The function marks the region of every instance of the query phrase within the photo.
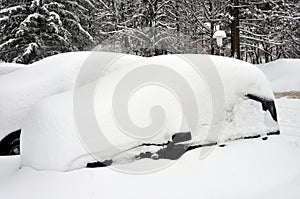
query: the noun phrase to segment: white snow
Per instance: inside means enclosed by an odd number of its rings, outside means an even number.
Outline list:
[[[233,142],[224,148],[215,148],[211,154],[205,159],[199,159],[199,149],[187,153],[180,159],[166,169],[142,175],[129,175],[109,168],[81,169],[68,172],[46,171],[37,171],[29,167],[24,167],[8,180],[0,186],[0,198],[11,199],[21,198],[26,199],[59,199],[70,198],[74,199],[123,198],[175,198],[228,198],[232,199],[249,198],[265,199],[300,198],[300,155],[299,123],[300,113],[300,99],[294,99],[282,98],[276,101],[281,129],[282,136],[272,137],[266,142],[260,139],[250,140],[241,140]],[[39,145],[31,140],[25,143],[33,144],[31,153],[26,156],[39,156],[38,151],[33,149],[43,150],[45,158],[41,161],[53,159],[65,161],[64,157],[73,153],[72,150],[81,151],[76,148],[70,147],[69,142],[79,142],[72,132],[68,132],[72,127],[69,111],[73,108],[68,102],[71,97],[71,92],[49,97],[35,105],[28,116],[28,121],[34,122],[26,125],[28,130],[33,128],[34,140],[51,138],[48,142],[42,141]],[[230,102],[236,101],[241,110],[235,113],[243,117],[243,112],[251,107],[255,109],[256,105],[240,98],[234,98],[241,90],[237,89],[232,96]],[[130,164],[141,167],[145,164],[151,164],[153,160],[141,160]],[[64,147],[61,156],[57,151],[63,148],[57,149],[53,145],[54,141]],[[0,171],[6,171],[1,166],[11,159],[1,158],[0,163]],[[257,90],[258,84],[251,89],[262,94],[267,92]],[[20,165],[16,161],[11,168],[16,168]],[[36,162],[45,167],[48,162]],[[234,71],[237,76],[241,71]],[[250,116],[244,119],[253,120]],[[56,153],[49,156],[52,150]],[[234,86],[234,80],[229,84]],[[225,63],[220,60],[221,66]],[[49,136],[53,133],[56,137]],[[289,82],[283,82],[286,86]],[[227,74],[229,79],[231,74]],[[260,120],[262,115],[258,115]],[[56,162],[61,166],[61,162]]]
[[[45,98],[33,106],[22,125],[22,166],[29,166],[39,170],[50,170],[67,171],[85,167],[88,162],[92,162],[95,160],[84,147],[74,125],[72,102],[72,91]],[[248,136],[265,135],[269,132],[278,131],[278,125],[273,120],[269,112],[264,112],[260,103],[245,98],[245,94],[251,93],[266,98],[272,99],[273,95],[265,76],[255,67],[250,64],[232,59],[197,55],[200,61],[210,57],[216,66],[224,83],[224,91],[226,96],[225,107],[226,111],[224,127],[221,136],[210,141],[225,142],[229,140]],[[212,111],[212,104],[209,91],[206,86],[204,80],[195,73],[187,63],[176,56],[163,56],[146,60],[129,66],[104,76],[101,89],[100,96],[95,95],[95,99],[99,104],[95,104],[96,116],[104,133],[111,142],[123,150],[137,146],[139,142],[123,134],[118,127],[112,114],[111,101],[115,87],[119,80],[132,69],[137,68],[144,64],[165,64],[182,75],[196,93],[197,101],[200,105],[199,115],[200,127],[199,131],[193,133],[193,143],[204,143],[208,130],[211,125]],[[183,127],[180,126],[182,118],[180,103],[170,95],[166,94],[160,87],[152,86],[138,92],[131,98],[132,102],[128,110],[131,115],[131,119],[139,126],[148,126],[150,121],[148,114],[154,105],[163,105],[168,121],[160,135],[147,142],[154,143],[166,143],[173,133],[191,131],[185,123]],[[96,151],[102,153],[101,156],[108,159],[115,155],[111,148],[106,149],[106,145],[99,140],[99,147]],[[98,82],[92,82],[81,88],[84,92],[92,87]],[[192,97],[187,97],[187,104],[192,103]],[[101,98],[102,94],[106,98]]]
[[[9,20],[9,17],[7,16],[3,16],[5,17],[0,17],[0,22]]]
[[[168,168],[157,173],[151,173],[143,175],[128,175],[109,168],[83,169],[67,172],[43,171],[36,171],[29,167],[24,167],[4,186],[0,186],[0,197],[8,199],[22,198],[25,199],[54,198],[61,199],[65,198],[82,199],[88,198],[92,199],[101,198],[140,198],[140,197],[152,199],[158,196],[165,198],[193,198],[196,196],[203,198],[223,198],[238,199],[242,198],[249,199],[255,198],[260,199],[270,198],[274,199],[291,198],[300,198],[300,155],[300,141],[299,136],[292,136],[293,132],[297,132],[299,128],[299,122],[294,120],[300,118],[300,100],[285,99],[277,100],[278,110],[280,121],[284,118],[292,123],[295,128],[286,128],[286,122],[280,122],[282,135],[277,137],[271,137],[268,141],[256,140],[237,141],[224,148],[216,148],[205,160],[199,160],[199,149],[186,154],[179,160]],[[297,111],[295,115],[285,114],[287,108],[292,111]],[[149,164],[148,160],[143,160],[133,164]]]
[[[21,69],[27,66],[22,64],[8,63],[0,63],[0,76],[3,75],[10,73],[19,69]]]
[[[33,106],[33,107],[27,116],[22,128],[22,132],[21,137],[22,141],[21,146],[22,160],[22,164],[38,169],[46,169],[69,170],[69,164],[76,158],[86,154],[87,152],[81,143],[76,131],[73,123],[72,98],[71,92],[67,92],[59,95],[49,97]],[[78,168],[84,167],[86,165],[80,165]]]
[[[10,14],[14,11],[19,10],[17,9],[21,9],[25,10],[24,6],[16,5],[18,6],[14,6],[7,8],[5,8],[0,10],[0,14],[10,13],[8,14]]]
[[[0,110],[1,108],[0,117],[0,139],[2,139],[4,135],[21,128],[20,123],[30,109],[31,105],[43,98],[51,95],[71,89],[74,82],[81,63],[87,55],[87,53],[76,53],[78,57],[71,54],[58,55],[55,58],[51,57],[31,65],[24,69],[16,71],[13,73],[0,77]],[[68,60],[67,62],[62,60]]]
[[[279,59],[279,60],[265,64],[260,65],[258,66],[264,73],[267,77],[271,83],[272,88],[274,92],[278,93],[282,92],[299,91],[300,91],[300,59]]]
[[[287,198],[298,198],[300,194],[299,190],[300,182],[300,162],[299,153],[290,145],[279,137],[275,137],[266,142],[259,140],[252,140],[235,142],[225,148],[216,148],[205,160],[199,160],[199,149],[186,154],[174,164],[167,168],[157,172],[141,175],[131,175],[119,172],[109,168],[87,169],[82,169],[70,172],[36,171],[30,168],[23,168],[4,186],[0,186],[0,197],[7,199],[17,198],[28,199],[49,199],[54,198],[58,199],[69,198],[77,199],[120,198],[128,198],[137,199],[142,197],[147,199],[158,198],[193,198],[197,197],[206,198],[263,198],[261,199],[270,198],[278,199]],[[142,160],[133,164],[148,164],[150,160]]]
[[[144,175],[130,175],[118,172],[109,168],[87,169],[82,169],[70,172],[40,171],[36,171],[29,167],[23,167],[17,174],[4,184],[0,186],[0,198],[11,199],[23,198],[24,199],[50,199],[54,198],[59,199],[67,198],[80,199],[91,198],[89,199],[108,198],[141,198],[154,198],[158,196],[166,198],[192,198],[196,196],[207,198],[228,198],[232,199],[247,198],[251,199],[254,198],[261,199],[270,198],[274,199],[291,198],[299,198],[300,194],[300,169],[300,145],[296,145],[292,142],[296,137],[284,135],[291,133],[299,128],[290,129],[286,133],[285,123],[281,123],[282,131],[282,136],[270,138],[268,141],[264,142],[259,139],[255,140],[239,141],[232,143],[224,148],[215,148],[211,155],[203,160],[199,160],[199,151],[197,150],[187,153],[178,161],[170,167],[157,173],[152,173]],[[283,118],[282,111],[285,110],[279,107],[300,110],[300,100],[281,99],[277,102],[279,109],[279,118]],[[148,164],[147,160],[142,160],[139,164]],[[290,119],[300,118],[298,114],[291,117]],[[16,168],[18,162],[12,167]],[[299,125],[299,123],[294,123],[294,125]],[[2,168],[3,162],[0,162]]]
[[[31,22],[33,19],[44,18],[44,16],[38,13],[34,13],[29,15],[28,14],[27,18],[25,18],[21,24],[21,25],[28,26],[26,24]]]
[[[6,75],[0,76],[0,140],[6,135],[16,130],[21,129],[21,122],[33,104],[46,97],[49,96],[72,89],[73,87],[79,71],[82,65],[88,57],[104,57],[109,56],[110,53],[93,52],[95,53],[87,52],[75,52],[73,53],[67,53],[49,57],[33,64],[29,65],[25,68]],[[118,63],[126,64],[136,60],[143,59],[135,56],[127,55]],[[95,73],[84,74],[84,81],[89,81],[95,79]],[[98,64],[91,61],[90,66],[97,70]]]
[[[38,6],[40,5],[40,0],[33,0],[32,3],[33,6],[34,4]]]
[[[12,38],[8,40],[1,44],[0,45],[0,49],[1,49],[5,46],[10,44],[11,43],[16,41],[17,40]]]
[[[87,37],[90,41],[90,42],[94,42],[94,38],[91,36],[89,32],[84,29],[81,25],[82,24],[77,23],[79,24],[76,24],[79,31],[81,33]]]
[[[62,22],[60,16],[55,12],[52,11],[48,13],[50,14],[50,15],[53,20],[57,21],[59,25],[62,25]]]
[[[36,43],[30,43],[25,50],[23,54],[23,56],[24,56],[31,54],[37,47],[38,49],[38,44]]]
[[[8,178],[15,174],[19,169],[20,165],[20,156],[0,156],[0,187],[2,183]]]
[[[280,113],[279,118],[279,123],[281,127],[282,132],[286,134],[283,135],[290,136],[296,136],[300,138],[300,100],[298,99],[281,98],[277,100],[277,108]],[[300,147],[300,143],[299,141],[299,145]]]

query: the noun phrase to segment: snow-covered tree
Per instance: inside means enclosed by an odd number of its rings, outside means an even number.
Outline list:
[[[55,13],[59,17],[64,28],[69,31],[73,47],[79,50],[84,50],[86,46],[87,46],[94,42],[94,37],[89,33],[92,32],[93,25],[93,21],[91,17],[95,9],[94,2],[89,0],[43,0],[43,6],[51,12]]]
[[[18,41],[15,37],[16,29],[20,24],[26,18],[28,14],[29,13],[28,8],[24,2],[20,0],[19,1],[15,1],[13,2],[9,0],[2,0],[0,6],[0,59],[4,61],[12,62],[14,57],[19,54],[24,52],[20,52],[20,49],[12,48],[12,46],[14,46],[18,45]]]
[[[183,16],[184,20],[183,19],[184,23],[193,36],[193,40],[200,46],[200,53],[213,54],[217,53],[215,40],[213,39],[213,35],[216,30],[216,26],[218,26],[222,29],[226,30],[226,32],[230,32],[229,26],[231,22],[231,17],[229,13],[230,0],[185,0],[183,5],[185,12]],[[229,40],[224,40],[224,45],[228,45],[227,44]]]
[[[169,0],[165,1],[161,0],[146,0],[128,1],[122,0],[120,1],[102,1],[103,3],[102,9],[97,14],[102,34],[108,36],[107,44],[116,43],[118,47],[122,52],[133,53],[145,56],[150,56],[167,53],[184,53],[186,36],[181,29],[183,22],[181,24],[182,4],[174,0]]]
[[[257,63],[268,62],[281,57],[297,57],[297,53],[299,56],[299,4],[292,0],[261,1],[257,0],[240,0],[240,20],[241,42],[241,46],[243,49],[243,57],[246,61],[250,57],[253,63]]]
[[[47,56],[57,53],[90,49],[99,43],[100,49],[149,56],[167,53],[195,53],[218,54],[218,49],[215,39],[212,38],[217,25],[227,33],[227,37],[224,41],[225,56],[233,56],[255,63],[267,62],[282,57],[299,57],[300,35],[299,23],[300,2],[296,0],[184,0],[138,0],[132,1],[122,0],[0,0],[0,59],[11,62],[30,63]]]
[[[7,1],[1,5],[3,6],[0,12],[0,23],[1,27],[0,32],[1,36],[0,43],[0,55],[2,60],[9,62],[15,62],[28,64],[48,56],[58,53],[79,50],[83,50],[85,46],[93,42],[93,38],[83,27],[81,23],[87,26],[84,16],[85,12],[88,12],[88,9],[81,6],[78,2],[74,1],[42,0],[26,0],[28,1],[12,2]]]

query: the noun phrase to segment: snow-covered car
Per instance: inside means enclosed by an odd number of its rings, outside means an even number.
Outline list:
[[[0,63],[0,76],[3,75],[10,73],[15,71],[26,67],[27,66],[22,64],[8,63]]]
[[[22,127],[22,122],[33,105],[40,100],[52,95],[70,90],[73,88],[76,79],[82,65],[91,52],[73,52],[71,53],[66,53],[53,56],[44,59],[27,66],[20,70],[16,70],[21,67],[17,64],[8,64],[4,63],[0,67],[0,71],[4,75],[0,75],[0,155],[14,155],[19,154],[19,139]],[[127,55],[120,62],[124,63],[138,60],[143,58],[135,56]],[[93,56],[104,57],[104,59],[112,53],[100,52],[94,52]],[[85,80],[90,80],[95,79],[94,74],[86,74]]]
[[[20,130],[16,130],[18,131],[15,131],[6,136],[0,143],[0,153],[1,155],[3,151],[4,154],[19,154],[19,142]],[[20,69],[24,69],[26,66],[22,64],[8,63],[0,63],[0,76],[9,74]]]
[[[116,164],[132,162],[141,159],[162,159],[175,160],[188,151],[201,147],[216,145],[223,146],[233,141],[242,139],[259,138],[265,140],[271,135],[276,135],[280,134],[273,93],[268,81],[262,72],[251,64],[238,60],[216,56],[200,55],[189,55],[204,68],[204,61],[209,59],[216,69],[223,85],[224,99],[224,116],[223,121],[212,122],[213,113],[212,108],[211,90],[206,87],[205,76],[202,80],[190,66],[189,62],[176,55],[169,55],[142,59],[133,64],[123,63],[123,68],[103,76],[101,80],[103,87],[101,92],[105,94],[103,99],[99,98],[99,104],[95,106],[95,113],[100,122],[100,126],[107,132],[106,136],[117,148],[130,153],[115,153],[114,149],[97,139],[92,137],[93,141],[99,144],[99,149],[90,151],[83,138],[89,134],[88,130],[83,132],[78,132],[78,126],[74,112],[74,91],[69,91],[57,94],[43,99],[34,105],[25,119],[22,126],[21,147],[22,154],[21,165],[40,170],[50,170],[67,171],[79,168],[105,166]],[[160,87],[151,87],[132,97],[133,103],[127,107],[131,117],[140,126],[149,124],[149,110],[160,101],[166,107],[165,114],[167,121],[164,128],[157,137],[146,140],[135,140],[119,134],[120,129],[111,113],[113,108],[110,101],[116,86],[123,75],[143,65],[166,66],[178,72],[195,91],[195,98],[185,95],[188,105],[196,98],[199,105],[199,131],[193,131],[189,125],[179,126],[182,119],[181,110],[177,100],[171,99],[160,91]],[[217,137],[207,139],[206,131],[217,126],[221,122],[221,130]],[[84,92],[96,87],[98,79],[78,87]],[[170,75],[156,75],[165,78],[173,85],[178,85],[177,79],[173,79]],[[78,116],[82,121],[90,119],[83,114]],[[98,160],[94,157],[93,153],[97,153]]]

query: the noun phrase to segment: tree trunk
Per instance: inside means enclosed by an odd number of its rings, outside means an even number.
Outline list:
[[[214,24],[215,25],[212,21],[210,25],[210,29],[211,33],[210,31],[211,37],[210,41],[211,49],[211,55],[214,55],[215,53],[214,45],[213,40],[214,28]],[[209,9],[211,13],[213,12],[213,8],[212,1],[209,1]]]
[[[231,57],[236,57],[237,59],[241,59],[240,48],[240,38],[239,21],[239,10],[238,6],[239,4],[239,0],[231,0],[232,6],[233,6],[231,12],[231,13],[234,18],[231,24]]]

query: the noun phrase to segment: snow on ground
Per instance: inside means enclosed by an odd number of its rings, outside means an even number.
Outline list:
[[[287,92],[296,91],[300,91],[300,59],[279,59],[279,60],[264,64],[258,66],[265,74],[271,83],[272,88],[275,93]]]
[[[251,140],[235,142],[224,148],[216,148],[205,160],[199,160],[199,150],[192,151],[186,154],[174,164],[166,169],[156,172],[143,175],[132,175],[119,172],[109,168],[83,169],[70,172],[36,171],[30,168],[23,168],[19,172],[4,185],[0,187],[0,198],[11,199],[15,199],[19,198],[26,199],[50,199],[54,198],[58,199],[69,198],[75,199],[124,198],[129,198],[133,199],[146,198],[194,198],[197,196],[203,198],[276,198],[280,199],[285,198],[299,198],[300,194],[300,163],[299,152],[280,137],[272,137],[268,141],[256,140]],[[142,160],[133,164],[147,164],[147,161],[154,161],[152,160]]]
[[[279,99],[276,100],[276,106],[279,113],[279,122],[281,129],[282,134],[283,134],[285,139],[295,146],[300,148],[300,84],[300,59],[279,59],[279,60],[258,66],[265,74],[269,80],[274,91]]]
[[[295,99],[281,98],[277,100],[276,99],[277,105],[277,109],[280,114],[279,115],[279,123],[281,127],[282,132],[287,136],[298,136],[300,139],[300,99]]]
[[[3,75],[10,73],[19,69],[25,68],[26,66],[21,64],[5,63],[0,63],[0,76]]]
[[[296,147],[300,150],[300,99],[295,99],[281,98],[276,101],[277,103],[277,109],[279,113],[279,122],[282,134],[284,135],[284,139],[286,139],[292,145]]]

